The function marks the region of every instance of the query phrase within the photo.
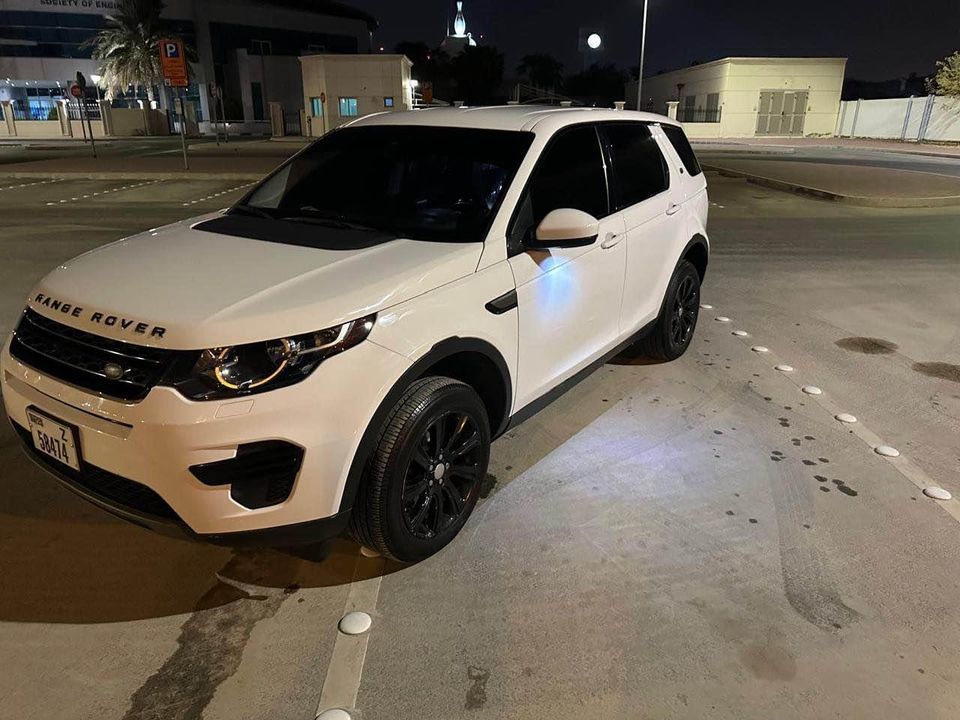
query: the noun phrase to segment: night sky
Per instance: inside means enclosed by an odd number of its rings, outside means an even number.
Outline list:
[[[796,0],[650,0],[645,75],[686,66],[695,60],[706,61],[729,55],[757,55],[848,56],[847,77],[874,80],[934,72],[934,61],[960,48],[960,0]],[[493,44],[506,54],[508,74],[525,53],[546,52],[564,62],[567,72],[580,70],[583,61],[577,49],[580,27],[595,29],[604,37],[604,50],[596,59],[626,67],[637,65],[642,7],[641,0],[464,0],[468,30],[484,44]],[[452,25],[455,3],[442,0],[346,0],[350,4],[374,14],[382,23],[374,41],[390,51],[399,40],[423,40],[433,47],[443,39],[448,11]]]

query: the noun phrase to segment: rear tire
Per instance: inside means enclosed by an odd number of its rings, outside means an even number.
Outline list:
[[[699,313],[700,293],[700,278],[695,266],[687,260],[680,260],[669,283],[658,319],[652,331],[637,343],[632,350],[631,354],[646,356],[661,361],[670,361],[678,358],[685,353],[693,337]]]
[[[466,522],[476,504],[489,461],[490,441],[489,423],[484,405],[475,391],[468,385],[446,377],[430,377],[413,382],[390,413],[366,467],[350,523],[350,532],[358,542],[396,560],[414,562],[434,554],[453,539]]]

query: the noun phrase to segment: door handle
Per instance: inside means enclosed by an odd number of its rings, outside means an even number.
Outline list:
[[[618,244],[623,238],[623,234],[612,233],[608,233],[605,239],[601,243],[600,245],[602,249],[608,249],[612,248]]]
[[[672,215],[676,213],[680,210],[680,205],[676,203],[670,203],[666,211],[666,215]]]

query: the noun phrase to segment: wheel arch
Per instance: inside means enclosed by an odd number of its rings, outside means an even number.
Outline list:
[[[506,427],[512,404],[512,384],[508,365],[497,348],[486,340],[469,337],[451,337],[437,343],[426,353],[412,364],[394,384],[381,402],[364,431],[353,458],[340,502],[340,514],[351,510],[370,454],[375,447],[388,416],[406,389],[412,382],[431,375],[443,375],[466,383],[475,389],[486,407],[490,423],[491,438],[497,438]]]
[[[688,241],[680,256],[680,260],[686,260],[692,263],[697,270],[702,285],[709,260],[709,245],[704,235],[697,233]]]

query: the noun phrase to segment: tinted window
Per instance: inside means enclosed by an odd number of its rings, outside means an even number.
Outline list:
[[[376,126],[349,128],[332,132],[299,154],[257,188],[245,202],[260,214],[279,220],[337,224],[341,227],[359,225],[409,238],[455,242],[482,241],[502,195],[507,188],[533,139],[530,133],[423,126]]]
[[[692,148],[681,127],[663,124],[662,128],[681,160],[686,170],[691,177],[697,175],[702,171]]]
[[[538,224],[550,211],[560,208],[571,208],[581,210],[599,218],[608,214],[606,182],[600,145],[595,130],[592,126],[583,126],[564,132],[548,147],[528,187],[534,223]]]
[[[604,132],[610,147],[613,169],[618,188],[618,207],[626,207],[642,201],[660,193],[667,189],[669,182],[666,164],[658,145],[647,126],[639,123],[617,123],[604,126]]]

